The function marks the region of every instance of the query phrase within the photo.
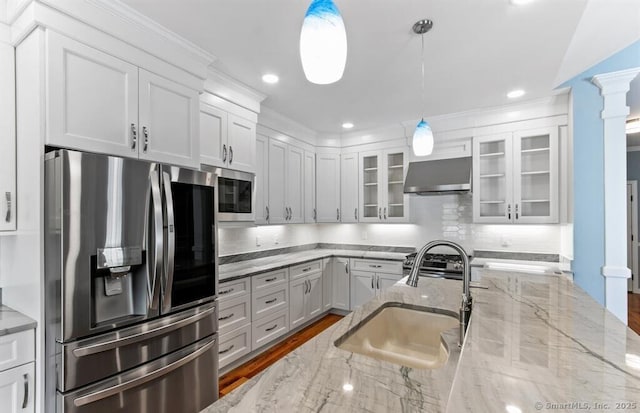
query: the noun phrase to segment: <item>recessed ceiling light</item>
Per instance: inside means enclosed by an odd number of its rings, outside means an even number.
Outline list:
[[[525,91],[521,89],[517,89],[517,90],[510,91],[507,95],[508,98],[517,98],[523,96],[525,93]]]
[[[511,4],[516,5],[522,5],[527,4],[533,2],[533,0],[510,0]]]
[[[354,127],[354,124],[350,122],[346,122],[342,124],[342,127],[345,129],[350,129]]]
[[[264,82],[269,84],[273,84],[278,83],[279,79],[279,78],[277,75],[273,74],[266,74],[262,76],[263,83]]]

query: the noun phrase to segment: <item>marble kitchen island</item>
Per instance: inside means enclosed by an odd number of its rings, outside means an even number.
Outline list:
[[[482,270],[482,284],[489,289],[472,289],[474,307],[468,332],[461,353],[457,347],[457,328],[442,335],[451,353],[445,366],[436,370],[411,369],[346,351],[334,346],[334,342],[385,302],[399,302],[458,311],[462,283],[452,280],[420,278],[418,288],[407,287],[403,280],[240,387],[206,409],[201,413],[262,411],[295,412],[314,411],[323,412],[472,412],[537,411],[569,411],[581,408],[593,411],[640,411],[640,338],[578,287],[564,277]]]

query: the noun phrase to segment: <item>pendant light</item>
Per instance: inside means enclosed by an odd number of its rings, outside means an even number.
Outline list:
[[[347,42],[345,26],[338,9],[332,0],[312,0],[304,19],[302,26],[300,38],[300,54],[303,68],[306,78],[311,82],[317,84],[331,84],[341,79],[345,68],[347,55]]]
[[[424,45],[424,33],[428,32],[433,26],[433,21],[426,19],[416,22],[413,26],[413,31],[417,34],[421,35],[422,46],[421,53],[422,94],[421,99],[423,116],[421,120],[417,125],[413,135],[412,145],[413,151],[416,156],[426,156],[431,154],[433,150],[434,142],[433,132],[428,122],[424,120],[425,92]]]

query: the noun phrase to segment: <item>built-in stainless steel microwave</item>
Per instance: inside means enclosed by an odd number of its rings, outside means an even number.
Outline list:
[[[242,172],[219,168],[217,168],[218,180],[218,221],[255,221],[255,175],[250,173]]]

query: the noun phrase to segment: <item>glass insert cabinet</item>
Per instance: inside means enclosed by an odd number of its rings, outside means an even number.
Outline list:
[[[408,161],[408,151],[396,149],[360,153],[359,166],[360,164],[359,177],[360,222],[408,222],[408,195],[404,194],[403,189]]]
[[[550,127],[474,138],[473,149],[473,169],[474,187],[473,200],[474,222],[481,223],[557,223],[559,214],[558,171],[558,127]]]

